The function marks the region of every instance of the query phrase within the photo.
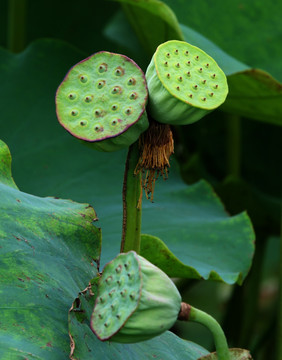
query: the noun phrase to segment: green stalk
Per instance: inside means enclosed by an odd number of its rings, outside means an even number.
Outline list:
[[[141,172],[137,175],[133,174],[139,159],[138,141],[130,146],[128,153],[125,169],[123,189],[123,226],[121,246],[121,252],[126,252],[133,250],[138,253],[140,252],[141,234],[141,226],[142,204],[142,197],[141,176]]]
[[[27,0],[9,0],[8,7],[8,21],[7,42],[7,46],[10,51],[17,53],[23,50],[25,46],[26,38],[25,40],[26,30],[26,16]]]
[[[207,327],[211,332],[213,336],[217,354],[218,360],[230,360],[230,353],[228,347],[227,341],[224,333],[218,322],[212,317],[208,314],[202,311],[191,306],[189,314],[189,321],[193,321],[201,324]]]

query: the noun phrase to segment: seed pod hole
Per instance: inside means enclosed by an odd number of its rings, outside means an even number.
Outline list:
[[[77,116],[78,115],[78,111],[76,110],[72,110],[71,113],[72,116]]]
[[[72,100],[76,99],[76,97],[77,97],[75,93],[70,93],[68,96],[69,99]]]
[[[90,103],[92,100],[92,96],[86,96],[84,100],[86,103]]]
[[[130,78],[128,81],[128,85],[135,85],[136,83],[136,79],[134,78]]]
[[[119,67],[116,68],[115,73],[116,76],[123,76],[124,74],[124,69],[123,68],[119,66]]]
[[[108,67],[106,63],[103,63],[99,65],[98,69],[99,73],[101,73],[106,72]]]
[[[85,75],[80,75],[80,82],[82,83],[86,83],[88,80],[87,76]]]
[[[177,56],[179,52],[178,53],[178,49],[177,48],[174,52]]]
[[[132,112],[131,108],[127,108],[125,111],[126,115],[130,115]]]
[[[116,270],[115,268],[116,273],[120,273],[122,270],[122,266],[120,263],[116,268]]]
[[[134,92],[130,94],[129,98],[132,100],[138,99],[137,98],[137,94],[138,93]]]
[[[113,119],[111,122],[111,123],[113,126],[117,125],[118,121],[118,119]]]
[[[105,80],[100,80],[97,85],[98,90],[99,89],[102,89],[105,85],[106,84]]]
[[[122,92],[122,88],[120,86],[116,86],[112,89],[111,93],[114,94],[118,94]]]
[[[81,120],[80,123],[81,126],[86,126],[87,125],[87,121],[85,120]]]

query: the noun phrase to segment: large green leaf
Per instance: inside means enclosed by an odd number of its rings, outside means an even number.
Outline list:
[[[109,154],[96,152],[84,146],[60,127],[55,117],[54,94],[57,87],[71,63],[77,61],[80,54],[72,48],[61,42],[42,41],[35,43],[21,54],[14,56],[2,51],[0,67],[3,87],[0,88],[0,97],[3,101],[2,112],[3,119],[0,123],[0,133],[11,148],[14,155],[14,176],[21,189],[42,196],[53,195],[90,203],[94,206],[100,220],[99,225],[103,230],[103,247],[102,258],[103,262],[111,260],[119,251],[121,235],[122,214],[121,193],[126,151],[121,151]],[[233,217],[228,216],[219,200],[208,184],[202,182],[188,187],[181,179],[176,165],[171,168],[170,179],[166,182],[158,181],[156,185],[155,204],[144,200],[143,219],[143,232],[159,237],[185,266],[193,267],[193,277],[221,279],[229,283],[241,282],[247,274],[252,260],[254,236],[250,222],[245,212]]]
[[[122,3],[123,10],[124,10],[142,45],[150,56],[155,52],[156,47],[161,43],[171,39],[183,39],[179,24],[172,10],[164,3],[158,0],[141,0],[137,1],[133,0],[116,0]]]
[[[99,341],[90,329],[89,322],[95,301],[96,288],[89,292],[89,278],[97,275],[97,264],[99,264],[100,244],[100,230],[91,224],[97,218],[93,208],[86,204],[78,204],[71,201],[51,198],[41,198],[21,192],[17,189],[11,177],[10,167],[11,159],[7,146],[0,140],[0,207],[2,214],[0,222],[0,289],[1,297],[0,348],[1,360],[22,358],[26,359],[33,358],[45,360],[66,359],[71,352],[73,359],[89,360],[89,350],[95,357],[106,359],[144,359],[144,353],[147,359],[159,356],[166,360],[179,359],[186,353],[188,359],[194,360],[209,353],[196,344],[182,340],[168,331],[158,338],[135,345],[112,344]],[[69,312],[69,323],[67,316]]]
[[[19,191],[13,183],[12,178],[8,179],[7,174],[10,174],[10,154],[5,144],[0,141],[0,207],[1,211],[0,226],[0,291],[1,295],[0,348],[1,359],[63,359],[67,357],[69,350],[69,343],[67,313],[76,295],[87,286],[89,279],[97,274],[97,265],[100,253],[100,230],[92,225],[96,217],[95,211],[87,204],[80,204],[67,200],[37,197]]]
[[[90,289],[79,296],[74,303],[72,309],[69,314],[69,327],[72,340],[73,353],[71,359],[76,360],[89,359],[89,354],[98,360],[97,353],[104,359],[123,360],[153,359],[157,358],[164,360],[180,360],[184,359],[191,360],[195,360],[209,353],[198,345],[189,341],[185,341],[168,331],[161,335],[150,340],[139,343],[127,345],[128,344],[120,344],[113,342],[101,342],[94,336],[90,328],[89,320],[94,306],[96,289],[94,280]]]

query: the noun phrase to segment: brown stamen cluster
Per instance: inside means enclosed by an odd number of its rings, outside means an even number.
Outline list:
[[[160,175],[161,175],[165,181],[168,177],[169,168],[170,166],[169,159],[174,150],[174,144],[172,132],[169,125],[151,121],[149,128],[146,132],[141,135],[139,139],[140,157],[135,170],[135,174],[142,172],[141,182],[147,198],[153,202],[153,196],[156,181]]]

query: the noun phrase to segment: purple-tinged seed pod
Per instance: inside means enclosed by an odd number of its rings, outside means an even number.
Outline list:
[[[148,127],[148,121],[145,109],[147,102],[148,94],[145,76],[142,71],[134,61],[123,55],[102,51],[83,60],[71,68],[60,85],[56,93],[56,111],[58,119],[62,126],[74,136],[96,149],[102,151],[113,151],[130,146]],[[124,112],[124,108],[130,104],[130,112]]]

